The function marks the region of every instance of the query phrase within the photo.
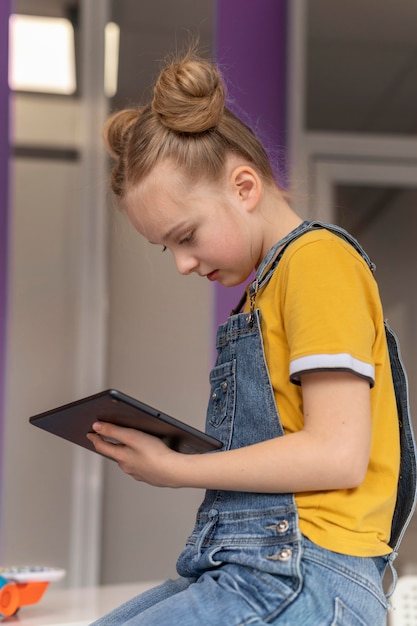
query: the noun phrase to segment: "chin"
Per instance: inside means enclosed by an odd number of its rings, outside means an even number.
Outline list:
[[[247,277],[239,278],[234,278],[234,279],[231,277],[227,278],[227,277],[218,281],[216,281],[224,287],[229,288],[236,287],[243,284],[246,281]]]

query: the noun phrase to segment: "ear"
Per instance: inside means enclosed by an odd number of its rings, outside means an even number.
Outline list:
[[[248,211],[252,211],[258,204],[262,195],[263,187],[260,177],[252,167],[246,165],[237,167],[232,171],[230,179],[233,191],[238,199],[239,203],[243,204],[244,208]]]

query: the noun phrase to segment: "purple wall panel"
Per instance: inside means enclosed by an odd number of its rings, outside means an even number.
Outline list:
[[[8,77],[8,27],[11,4],[9,0],[0,0],[0,7],[0,550],[2,543],[1,531],[2,527],[2,513],[1,508],[3,497],[2,481],[3,459],[3,446],[5,395],[6,330],[7,312],[8,224],[8,199],[9,177],[9,100]],[[1,549],[0,551],[0,564],[1,562]]]
[[[6,305],[7,291],[8,208],[9,148],[9,132],[8,128],[9,114],[8,63],[8,26],[10,10],[10,1],[2,0],[0,4],[0,473],[2,466],[3,424],[4,402],[6,332],[7,307]],[[1,474],[0,476],[0,493],[1,491]]]
[[[275,168],[277,181],[285,185],[286,177],[285,159],[286,131],[285,109],[286,95],[286,60],[287,0],[217,0],[214,49],[216,58],[222,70],[228,89],[228,102],[231,109],[253,129],[268,151]],[[215,292],[215,325],[223,323],[239,300],[243,292],[243,285],[228,289],[216,284],[214,288]]]

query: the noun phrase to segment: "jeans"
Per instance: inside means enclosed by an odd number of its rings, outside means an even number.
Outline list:
[[[129,601],[111,613],[95,622],[93,626],[233,626],[276,624],[280,626],[385,626],[388,604],[381,586],[381,574],[385,566],[385,557],[371,558],[353,557],[334,553],[319,547],[304,538],[299,574],[291,579],[235,564],[225,564],[218,568],[207,571],[197,579],[180,578],[176,580],[170,580]]]

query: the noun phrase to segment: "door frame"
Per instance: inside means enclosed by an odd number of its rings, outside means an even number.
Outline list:
[[[321,158],[316,158],[311,161],[311,170],[312,174],[310,183],[309,206],[309,212],[316,219],[328,222],[335,222],[335,186],[339,183],[348,183],[366,185],[390,185],[400,187],[417,187],[417,158],[414,163],[382,162],[374,160],[365,160],[358,158],[344,158],[336,160]]]

